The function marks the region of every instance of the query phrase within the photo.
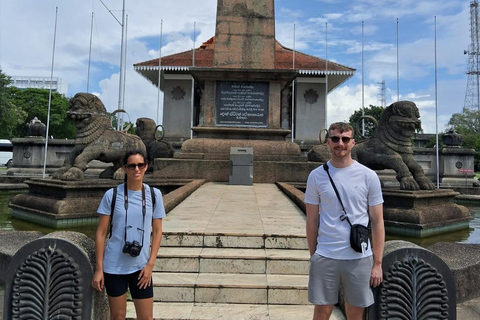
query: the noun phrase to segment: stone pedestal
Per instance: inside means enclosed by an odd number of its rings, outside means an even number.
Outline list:
[[[437,234],[468,228],[469,222],[472,218],[469,214],[468,208],[454,203],[454,199],[459,193],[449,189],[433,190],[424,190],[412,191],[384,188],[383,193],[384,201],[384,214],[385,228],[387,233],[404,236],[417,237],[426,237]]]
[[[98,220],[97,208],[105,192],[109,189],[115,187],[124,181],[108,179],[87,179],[79,181],[67,181],[48,179],[35,178],[24,182],[28,184],[29,192],[24,194],[19,194],[14,197],[9,205],[12,210],[12,216],[17,219],[23,220],[51,228],[73,228],[88,225],[96,225]],[[148,185],[159,188],[162,192],[165,206],[167,212],[186,196],[172,193],[172,198],[164,196],[170,192],[185,185],[192,180],[173,180],[169,181],[159,180],[153,180],[150,176],[144,180]]]
[[[76,182],[37,178],[25,181],[29,187],[29,193],[16,195],[12,200],[9,206],[12,210],[12,216],[17,219],[29,221],[34,223],[52,228],[59,228],[76,227],[84,225],[93,225],[97,223],[98,217],[96,213],[98,206],[105,191],[117,185],[123,181],[107,179],[88,179]]]
[[[174,154],[174,159],[155,159],[154,168],[154,179],[204,179],[217,182],[229,182],[230,151],[231,147],[253,148],[253,183],[295,182],[305,182],[310,172],[317,167],[320,163],[308,162],[301,156],[299,145],[286,141],[235,139],[192,139],[186,141],[182,146],[182,152]]]

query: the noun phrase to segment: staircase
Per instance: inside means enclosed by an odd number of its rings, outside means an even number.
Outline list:
[[[206,183],[164,218],[164,236],[153,274],[154,290],[154,319],[215,319],[238,320],[249,319],[267,320],[312,319],[313,307],[307,300],[309,257],[305,235],[305,216],[275,185],[231,186],[224,184]],[[134,303],[128,302],[126,319],[135,319]],[[332,319],[345,319],[336,309]]]

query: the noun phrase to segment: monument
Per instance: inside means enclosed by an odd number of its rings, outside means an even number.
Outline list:
[[[421,128],[420,114],[414,102],[408,101],[400,101],[392,104],[384,111],[374,135],[367,140],[357,143],[352,151],[352,155],[357,161],[372,169],[377,170],[392,169],[395,173],[400,187],[389,187],[383,186],[385,228],[388,233],[416,237],[425,237],[450,231],[468,228],[471,217],[467,208],[454,203],[454,199],[459,193],[449,189],[436,190],[434,185],[426,176],[423,169],[413,158],[412,139],[416,129]],[[319,145],[312,148],[308,155],[309,160],[324,162],[328,161],[330,157],[327,145]]]
[[[282,46],[275,38],[274,1],[219,0],[217,6],[216,35],[194,50],[163,57],[160,69],[158,59],[135,64],[135,69],[164,91],[164,124],[166,131],[165,139],[182,148],[172,159],[155,161],[155,177],[168,178],[205,178],[212,181],[229,181],[229,156],[232,147],[253,148],[253,182],[305,181],[308,174],[316,165],[308,163],[301,157],[300,146],[292,141],[313,141],[317,139],[318,131],[325,124],[325,95],[354,74],[355,70],[336,63],[326,61]]]

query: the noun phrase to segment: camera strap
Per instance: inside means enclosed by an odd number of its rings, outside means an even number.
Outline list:
[[[111,238],[112,232],[113,214],[114,215],[116,201],[117,193],[117,188],[119,187],[115,187],[114,189],[113,187],[113,191],[111,203],[110,225],[109,236],[109,238]],[[156,201],[156,196],[153,187],[149,186],[151,195],[152,207],[152,214],[155,209]]]
[[[124,239],[126,243],[127,237],[127,227],[128,207],[128,194],[127,183],[124,183],[124,197],[125,217],[125,226]],[[142,184],[142,213],[143,217],[142,222],[143,220],[142,231],[142,241],[141,245],[143,246],[144,240],[144,233],[146,209],[146,205],[145,188],[144,184]]]
[[[349,219],[338,191],[334,182],[329,172],[329,168],[327,164],[328,163],[324,163],[323,167],[325,171],[326,171],[333,188],[338,199],[341,205],[343,213],[343,217],[345,218],[340,217],[341,220],[347,220],[347,221],[351,228],[352,226],[352,224],[350,220]],[[369,219],[368,226],[369,228],[370,222],[370,221]]]

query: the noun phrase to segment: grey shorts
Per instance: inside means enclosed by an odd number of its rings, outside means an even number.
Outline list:
[[[310,268],[308,290],[308,298],[309,302],[315,305],[333,305],[338,303],[340,280],[343,284],[345,293],[345,301],[352,306],[361,307],[368,307],[374,303],[373,293],[370,284],[371,269],[373,265],[373,256],[360,259],[350,260],[341,260],[331,259],[315,254],[310,258]]]

